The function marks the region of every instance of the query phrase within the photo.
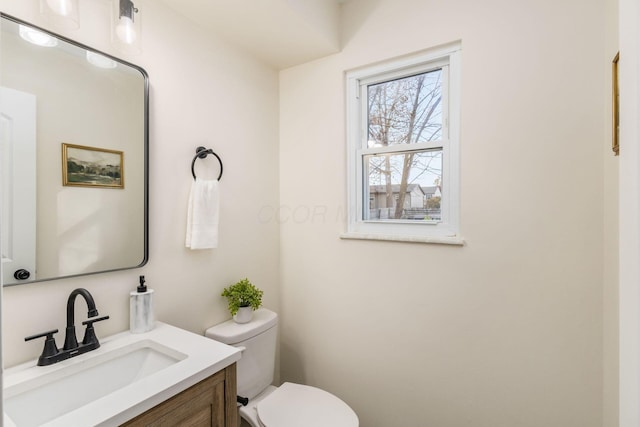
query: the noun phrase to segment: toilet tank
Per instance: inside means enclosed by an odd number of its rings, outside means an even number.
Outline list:
[[[253,312],[253,317],[251,321],[242,325],[230,320],[207,329],[204,335],[215,340],[232,346],[244,348],[241,358],[237,363],[237,395],[252,399],[273,382],[275,362],[277,331],[277,314],[269,310],[262,308]]]

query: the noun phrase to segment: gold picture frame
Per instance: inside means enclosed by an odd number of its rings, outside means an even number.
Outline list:
[[[619,97],[618,74],[619,51],[615,56],[612,62],[612,149],[615,156],[619,156],[619,129],[620,125],[619,112]]]
[[[62,172],[63,186],[98,187],[124,189],[124,153],[120,151],[79,145],[62,143]]]

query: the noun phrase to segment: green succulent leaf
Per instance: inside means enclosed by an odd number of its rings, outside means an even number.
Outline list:
[[[254,310],[258,309],[262,304],[263,291],[257,288],[246,278],[244,278],[238,282],[224,289],[221,296],[226,297],[228,301],[228,308],[232,316],[235,315],[238,311],[240,307],[247,307],[249,306]]]

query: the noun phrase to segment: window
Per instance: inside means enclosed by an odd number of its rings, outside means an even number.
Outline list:
[[[347,119],[349,223],[344,238],[365,238],[462,244],[459,234],[459,108],[460,45],[458,43],[347,73]]]

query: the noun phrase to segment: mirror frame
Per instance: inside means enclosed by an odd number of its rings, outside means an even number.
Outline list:
[[[144,211],[144,228],[143,239],[144,251],[143,258],[140,264],[132,266],[74,274],[38,279],[6,284],[2,283],[2,286],[14,286],[84,276],[140,268],[147,264],[149,257],[149,78],[147,72],[141,67],[73,40],[50,31],[13,16],[0,12],[0,19],[6,19],[15,23],[28,26],[84,50],[97,53],[139,72],[143,78],[144,90],[144,97],[143,104],[144,110],[143,127],[144,173],[143,197]]]

